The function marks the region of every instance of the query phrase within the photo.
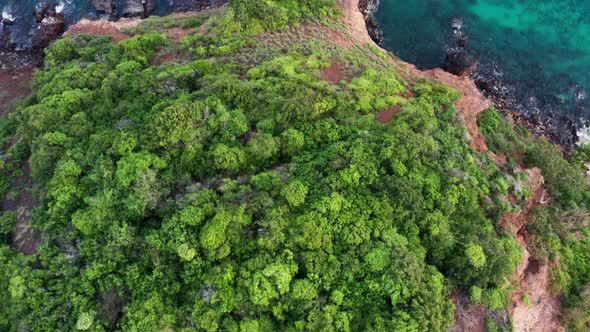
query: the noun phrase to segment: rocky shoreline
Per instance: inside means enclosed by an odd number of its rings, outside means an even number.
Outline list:
[[[490,99],[497,108],[512,117],[517,125],[524,126],[537,136],[544,136],[568,153],[576,147],[578,141],[577,126],[571,119],[556,116],[551,112],[530,112],[536,106],[519,104],[513,96],[513,89],[496,74],[497,68],[489,68],[479,64],[479,58],[469,53],[467,36],[463,33],[461,19],[452,19],[449,25],[450,37],[449,46],[441,66],[443,70],[458,76],[469,76],[486,97]],[[15,21],[4,17],[0,22],[0,56],[3,60],[0,64],[0,71],[7,73],[18,73],[31,70],[43,64],[43,49],[64,33],[66,28],[66,19],[63,13],[58,11],[57,3],[46,4],[31,14],[35,17],[36,25],[31,36],[30,47],[25,48],[19,47],[11,39],[11,28]],[[100,17],[115,21],[125,17],[145,18],[151,15],[156,7],[155,0],[93,0],[92,4]],[[373,15],[379,7],[379,0],[358,0],[358,8],[364,19],[370,38],[379,45],[383,40],[382,33]],[[167,12],[200,11],[222,6],[229,0],[174,0]]]
[[[0,22],[0,56],[3,60],[0,65],[0,70],[4,72],[17,72],[29,70],[41,65],[43,61],[43,49],[60,36],[65,30],[65,15],[57,9],[58,5],[55,3],[44,5],[32,13],[35,18],[36,25],[32,33],[30,47],[24,48],[19,47],[11,38],[11,28],[15,22],[11,19],[4,16]]]
[[[380,30],[377,22],[374,17],[374,13],[376,12],[380,4],[380,0],[359,0],[359,11],[363,14],[369,35],[373,41],[379,45],[381,45],[383,38],[381,30]]]
[[[43,65],[44,48],[63,34],[66,30],[66,18],[57,2],[51,0],[40,7],[31,14],[35,17],[35,25],[32,29],[28,46],[19,45],[12,38],[12,31],[16,19],[11,17],[1,17],[0,22],[0,67],[0,71],[6,73],[19,73],[32,70]],[[92,4],[98,17],[114,21],[124,18],[148,18],[156,8],[156,0],[92,0]],[[174,0],[170,6],[164,10],[168,13],[192,11],[202,11],[222,6],[226,4],[229,0]]]
[[[454,75],[462,77],[469,77],[486,97],[491,100],[495,107],[513,120],[516,125],[527,128],[532,134],[538,137],[543,136],[553,143],[559,146],[566,154],[570,154],[576,148],[579,141],[578,132],[578,126],[574,120],[558,116],[553,112],[545,110],[540,113],[537,99],[531,98],[526,104],[518,102],[514,95],[514,89],[498,75],[499,68],[481,65],[478,56],[471,54],[468,48],[468,37],[462,30],[462,21],[458,18],[453,18],[449,23],[449,32],[450,38],[443,60],[440,65],[441,69]],[[363,15],[369,35],[376,44],[381,45],[383,36],[374,15],[379,6],[379,0],[358,0],[359,10]]]

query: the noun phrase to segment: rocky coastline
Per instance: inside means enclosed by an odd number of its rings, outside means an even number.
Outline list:
[[[15,22],[10,18],[4,16],[0,22],[0,56],[3,60],[0,64],[0,70],[4,72],[17,72],[30,70],[42,64],[43,60],[43,49],[60,36],[65,30],[65,17],[63,13],[58,10],[58,5],[54,3],[44,5],[32,13],[35,18],[36,25],[30,37],[31,41],[29,47],[23,48],[18,46],[11,38],[11,28]]]
[[[576,147],[578,140],[576,123],[570,119],[559,117],[550,112],[532,112],[531,109],[538,109],[538,101],[532,99],[526,104],[518,103],[514,95],[514,89],[502,79],[500,75],[495,75],[500,69],[480,64],[477,56],[470,53],[468,47],[468,37],[462,30],[462,21],[455,17],[449,24],[449,38],[447,50],[440,67],[447,72],[458,76],[471,78],[486,97],[492,101],[495,107],[511,117],[517,125],[524,126],[535,135],[544,136],[568,153]],[[3,60],[0,64],[0,71],[7,73],[18,73],[31,70],[43,64],[43,49],[64,33],[66,28],[66,19],[63,13],[59,11],[56,3],[47,3],[31,14],[35,17],[36,25],[30,38],[30,46],[25,48],[20,47],[11,40],[11,28],[14,24],[14,20],[4,17],[0,22],[0,56]],[[156,6],[155,0],[93,0],[92,3],[99,17],[114,21],[127,17],[136,18],[146,18],[152,14]],[[379,7],[379,0],[358,0],[358,8],[364,19],[370,37],[378,46],[383,40],[382,33],[373,15]],[[199,11],[222,6],[228,2],[227,0],[175,0],[166,11],[170,12]]]
[[[480,64],[480,58],[476,55],[471,53],[468,47],[468,36],[462,30],[463,26],[460,18],[452,18],[449,23],[449,40],[440,68],[447,72],[460,77],[467,77],[473,81],[477,87],[493,104],[497,109],[513,120],[515,125],[527,128],[532,134],[538,137],[544,136],[551,142],[557,145],[569,156],[577,146],[579,141],[578,132],[579,125],[575,120],[557,115],[553,112],[545,109],[541,111],[539,101],[534,98],[530,98],[525,103],[519,102],[515,96],[514,89],[510,84],[502,79],[501,70],[495,66],[485,65]],[[381,45],[383,39],[383,35],[374,16],[379,6],[379,0],[358,0],[359,10],[363,15],[369,35],[376,44]]]
[[[373,41],[379,45],[381,45],[383,38],[382,33],[379,28],[378,24],[374,17],[374,14],[377,10],[379,6],[380,0],[359,0],[359,9],[363,16],[366,24],[369,35]]]
[[[44,48],[63,34],[66,30],[66,17],[56,1],[48,1],[32,13],[35,18],[35,25],[32,29],[26,46],[19,45],[12,38],[12,30],[17,19],[12,17],[2,17],[0,21],[0,67],[0,72],[7,73],[20,73],[32,70],[43,65]],[[156,0],[92,0],[92,4],[95,11],[96,17],[116,21],[122,18],[146,18],[153,14],[156,7]],[[164,11],[167,13],[193,11],[201,11],[222,6],[226,4],[229,0],[176,0]]]

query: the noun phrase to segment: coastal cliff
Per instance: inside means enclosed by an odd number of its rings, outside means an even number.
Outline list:
[[[219,8],[160,17],[81,20],[45,49],[45,64],[35,72],[30,95],[0,117],[0,330],[197,330],[263,331],[282,330],[385,331],[410,330],[441,331],[528,330],[551,331],[587,326],[585,300],[590,192],[581,170],[590,157],[583,149],[568,160],[554,145],[515,126],[510,117],[503,117],[467,75],[457,76],[440,69],[422,71],[381,49],[368,33],[366,3],[356,0],[292,2],[291,1],[233,1]]]
[[[524,252],[520,263],[512,278],[517,286],[512,296],[512,304],[510,308],[510,315],[514,328],[518,331],[560,331],[565,329],[559,320],[561,307],[560,302],[555,295],[551,294],[550,267],[546,264],[539,266],[538,262],[531,258],[528,248],[526,231],[527,215],[531,208],[544,204],[539,193],[544,193],[543,184],[543,178],[538,168],[523,170],[532,174],[531,180],[536,182],[532,190],[536,195],[527,204],[527,209],[518,213],[504,216],[505,228],[512,231],[517,238]],[[478,115],[495,104],[494,100],[486,98],[473,79],[466,75],[441,69],[422,71],[418,70],[414,65],[397,60],[395,63],[416,78],[426,78],[436,80],[461,92],[462,96],[455,104],[460,116],[470,135],[470,141],[474,148],[480,152],[489,154],[498,164],[502,165],[506,163],[506,157],[489,151],[484,139],[478,128],[477,121]],[[456,306],[455,323],[450,331],[486,331],[484,319],[488,313],[465,299],[461,299],[462,294],[456,293],[454,300]],[[360,16],[344,10],[346,19],[350,24],[360,26],[365,25],[369,31],[377,28],[376,24],[373,19],[367,20],[376,9],[375,4],[364,0],[355,0],[349,1],[343,0],[340,5],[346,8],[354,8],[355,4],[360,7],[359,11],[363,14],[364,21],[360,22]],[[532,125],[525,119],[513,113],[522,126],[526,126],[534,130],[541,135],[548,133]],[[523,294],[531,294],[533,305],[522,301]],[[541,275],[530,272],[530,264],[536,265],[536,271],[542,270]],[[358,42],[367,42],[366,39],[359,39]],[[371,39],[377,45],[379,40]],[[375,35],[368,32],[369,36]]]

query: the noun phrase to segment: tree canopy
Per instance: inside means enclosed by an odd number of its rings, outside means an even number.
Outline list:
[[[490,157],[471,148],[453,105],[459,93],[432,81],[408,82],[389,61],[368,48],[348,49],[314,39],[282,47],[263,45],[257,31],[284,28],[301,19],[337,14],[331,1],[262,1],[235,0],[226,14],[207,17],[202,32],[194,32],[181,42],[169,40],[152,20],[132,38],[115,44],[108,38],[79,35],[65,37],[48,48],[45,67],[34,75],[33,92],[0,127],[3,139],[15,135],[22,138],[22,150],[8,161],[16,166],[28,155],[40,207],[31,212],[33,226],[44,232],[37,254],[27,257],[10,248],[7,232],[15,222],[14,215],[4,211],[0,225],[0,330],[169,331],[304,331],[446,331],[453,324],[454,306],[450,298],[451,289],[464,287],[496,309],[505,305],[511,276],[520,260],[520,248],[511,234],[496,226],[507,207],[508,180]],[[351,76],[335,85],[323,79],[322,72],[335,62]],[[376,121],[375,113],[395,107],[401,109],[388,124]],[[182,61],[158,62],[159,55],[185,51]]]

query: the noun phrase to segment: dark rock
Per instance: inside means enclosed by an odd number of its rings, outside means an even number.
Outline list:
[[[15,23],[12,19],[5,17],[3,17],[1,21],[0,19],[0,25],[9,26],[15,25],[13,24]]]
[[[57,39],[65,30],[65,17],[63,13],[59,13],[55,10],[56,6],[55,4],[51,6],[45,5],[38,11],[33,14],[39,24],[32,34],[31,45],[33,49],[42,49],[48,46],[53,41]]]
[[[200,292],[200,296],[203,300],[204,301],[208,303],[210,302],[215,292],[215,287],[214,289],[213,285],[209,284],[210,285],[206,285]]]
[[[30,70],[41,65],[43,61],[43,56],[42,51],[20,50],[13,50],[1,51],[0,49],[0,71],[9,72],[17,72],[25,70]]]
[[[39,10],[35,11],[33,11],[33,15],[35,18],[37,23],[41,23],[42,21],[47,15],[49,11],[49,6],[48,4],[44,4]],[[55,9],[55,4],[54,7]]]
[[[467,36],[461,35],[461,36],[457,38],[456,42],[458,47],[465,48],[467,46],[467,42],[468,40]]]
[[[123,6],[122,15],[126,17],[147,17],[152,13],[155,8],[155,0],[126,0]]]
[[[468,54],[464,48],[453,48],[448,51],[445,57],[444,61],[442,65],[442,69],[448,72],[458,76],[467,76],[471,74],[478,63],[480,59],[475,59]]]
[[[175,12],[196,11],[200,11],[218,7],[222,6],[228,2],[228,0],[174,0],[171,9]]]
[[[57,5],[55,3],[51,5],[45,4],[38,10],[32,13],[35,19],[36,23],[30,36],[31,38],[30,45],[17,45],[11,38],[12,33],[11,29],[14,22],[5,18],[0,22],[0,70],[8,72],[17,72],[25,70],[31,70],[42,65],[43,61],[43,49],[60,36],[65,30],[65,18],[63,13],[58,13],[56,9]]]
[[[454,31],[461,31],[463,27],[463,23],[461,19],[462,18],[454,17],[453,17],[450,22],[450,28]]]
[[[450,35],[450,39],[448,43],[450,45],[447,49],[445,57],[441,67],[444,70],[458,76],[467,76],[472,73],[479,62],[479,59],[471,56],[467,50],[468,37],[463,31],[463,23],[461,18],[455,17],[449,21]]]
[[[4,23],[4,20],[0,25],[0,51],[2,51],[13,50],[15,46],[11,39],[11,31],[10,26]]]
[[[363,14],[364,18],[370,38],[377,44],[380,45],[383,41],[383,37],[378,25],[378,24],[373,15],[378,8],[379,4],[379,0],[360,0],[358,5],[361,13]]]
[[[93,0],[92,3],[93,7],[99,12],[103,12],[108,15],[111,16],[116,16],[117,11],[116,10],[116,1],[110,0]]]

